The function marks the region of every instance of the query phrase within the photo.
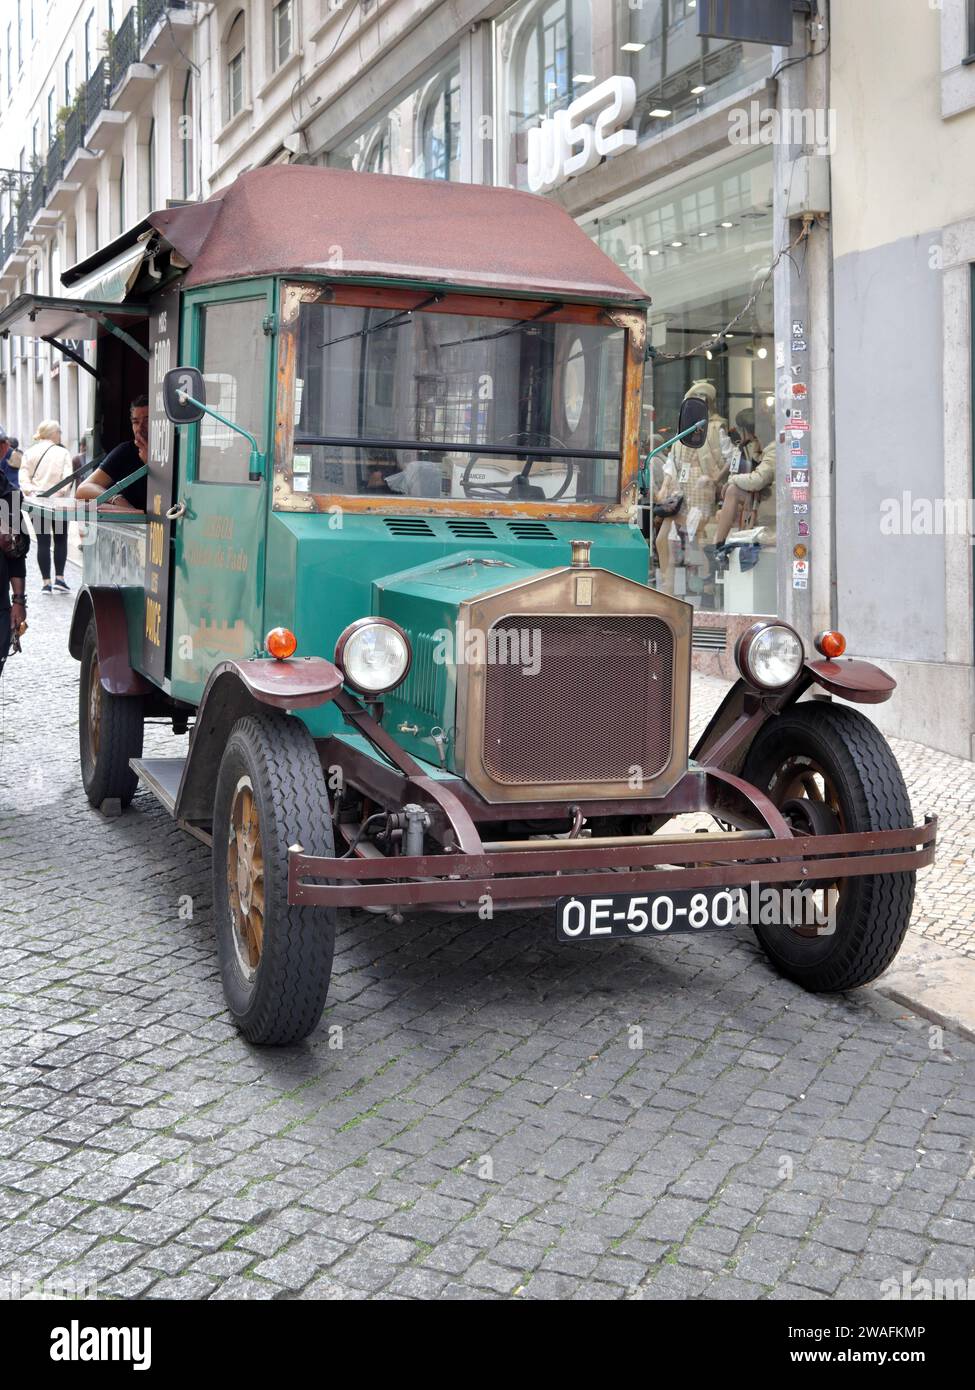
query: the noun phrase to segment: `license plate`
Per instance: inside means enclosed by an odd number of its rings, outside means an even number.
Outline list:
[[[748,895],[745,887],[676,890],[669,894],[613,895],[586,897],[563,897],[556,903],[556,922],[558,939],[571,942],[626,937],[651,937],[664,934],[733,929],[748,921]]]

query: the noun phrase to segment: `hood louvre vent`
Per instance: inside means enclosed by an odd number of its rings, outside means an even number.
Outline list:
[[[392,535],[419,536],[429,536],[435,534],[429,524],[423,518],[414,518],[400,517],[385,519],[385,525]]]
[[[550,540],[555,539],[555,535],[544,522],[529,520],[515,520],[508,523],[508,529],[516,539],[528,541],[537,540]]]
[[[462,519],[449,519],[446,523],[448,528],[455,537],[469,539],[496,539],[496,533],[486,521],[474,518],[466,518]]]

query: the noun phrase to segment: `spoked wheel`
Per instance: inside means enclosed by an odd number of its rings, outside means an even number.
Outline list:
[[[227,869],[229,904],[233,930],[233,940],[238,966],[245,978],[252,980],[259,966],[263,944],[264,928],[264,868],[259,816],[250,779],[245,774],[239,780],[233,794],[230,817],[230,835],[227,854]]]
[[[131,802],[139,780],[129,765],[129,759],[142,756],[144,728],[143,703],[141,696],[118,696],[106,691],[102,685],[95,624],[92,620],[86,632],[81,656],[79,695],[79,749],[83,783],[88,800],[93,807],[101,807],[106,800],[118,800],[123,808]]]
[[[242,718],[234,725],[221,759],[214,804],[212,849],[214,913],[224,995],[237,1027],[249,1042],[280,1045],[296,1042],[316,1028],[326,1000],[333,958],[336,917],[334,910],[298,907],[288,904],[288,847],[299,842],[309,854],[333,855],[332,821],[327,788],[314,741],[305,726],[292,717],[270,713]]]
[[[800,703],[766,723],[750,749],[742,777],[767,794],[796,832],[805,835],[865,832],[909,827],[913,822],[909,797],[898,765],[886,740],[869,720],[853,708],[821,702]],[[915,887],[915,872],[898,872],[811,883],[817,911],[796,924],[753,925],[761,945],[780,972],[814,992],[844,991],[863,985],[880,975],[896,956],[910,923]]]

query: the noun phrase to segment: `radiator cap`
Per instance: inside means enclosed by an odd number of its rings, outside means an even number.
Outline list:
[[[577,540],[570,541],[571,549],[571,567],[576,568],[590,568],[590,560],[591,540]]]

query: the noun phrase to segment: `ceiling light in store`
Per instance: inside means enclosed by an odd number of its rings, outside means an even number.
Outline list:
[[[729,229],[733,228],[734,223],[729,221],[725,221],[720,224],[722,228]]]
[[[652,118],[656,118],[661,119],[670,117],[673,114],[672,109],[659,107],[650,110],[649,115]]]
[[[768,409],[772,409],[775,404],[775,396],[770,395],[765,398],[765,404]]]
[[[705,93],[707,89],[706,85],[699,85],[691,89],[691,94],[696,96]]]
[[[675,240],[670,244],[674,249],[683,247],[685,243],[679,240]]]
[[[762,360],[766,360],[768,356],[768,350],[765,346],[757,348],[757,357]]]
[[[661,254],[658,249],[652,249],[647,253],[651,256],[655,257]]]
[[[646,44],[641,42],[627,42],[621,46],[621,51],[628,52],[641,52],[646,46]]]
[[[729,352],[728,344],[725,340],[717,335],[715,335],[715,340],[712,345],[706,349],[705,354],[708,361],[712,361],[719,356]]]
[[[701,238],[705,238],[710,234],[706,231],[702,231],[697,234]]]

